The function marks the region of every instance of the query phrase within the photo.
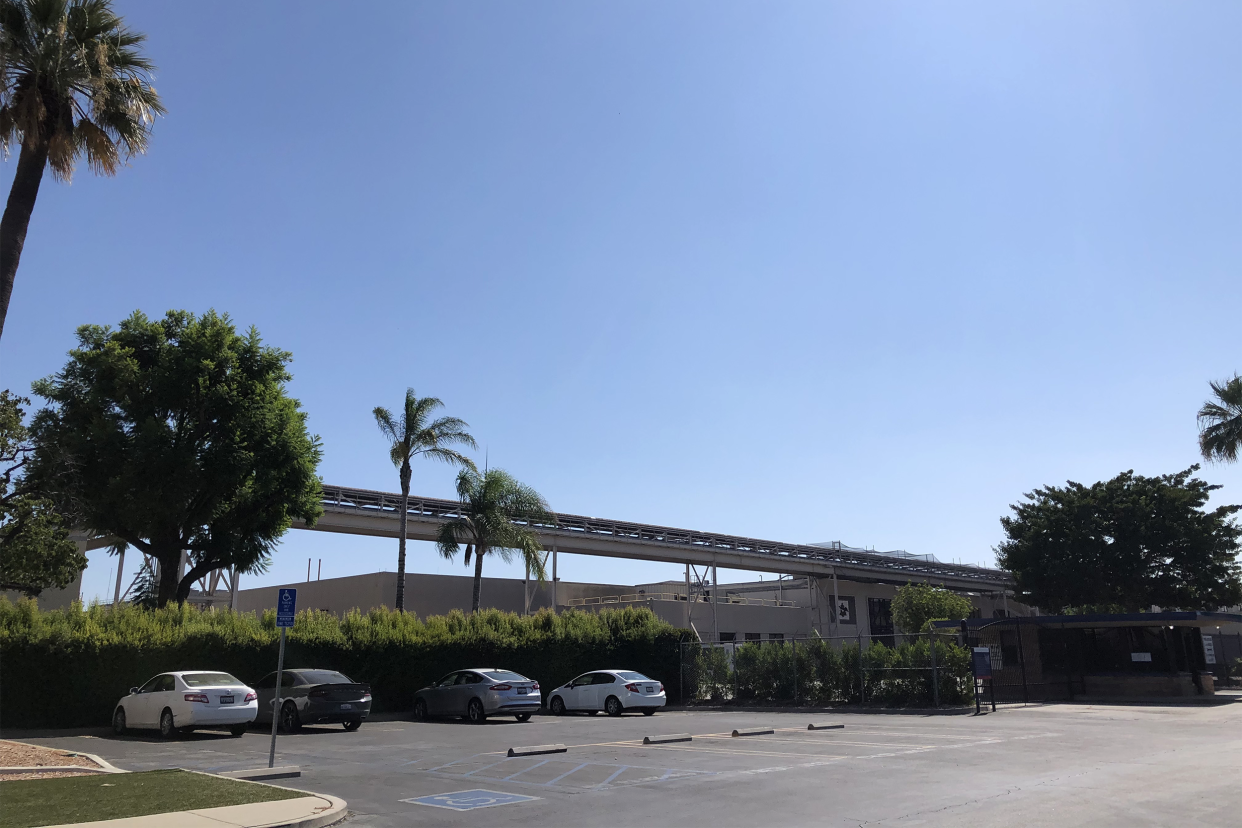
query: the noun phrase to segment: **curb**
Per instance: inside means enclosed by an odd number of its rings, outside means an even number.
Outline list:
[[[202,771],[188,771],[209,776],[214,776],[248,784],[261,785],[305,794],[306,797],[316,797],[329,801],[329,807],[320,813],[298,821],[279,823],[279,828],[325,828],[343,821],[348,814],[347,810],[348,806],[345,800],[331,795],[284,787],[265,782],[229,777],[222,777],[218,774],[207,773]],[[263,823],[260,825],[270,825],[270,823]]]
[[[697,711],[726,712],[738,714],[751,713],[839,714],[913,715],[917,716],[974,715],[974,706],[967,708],[874,708],[853,706],[847,707],[777,707],[773,706],[739,707],[724,705],[694,705],[683,707],[665,707],[668,712],[693,712]]]
[[[97,764],[95,768],[83,766],[54,766],[14,767],[0,768],[0,772],[17,773],[51,772],[60,769],[93,773],[127,773],[128,771],[118,768],[98,755],[77,751],[63,750],[62,754],[86,758]],[[7,741],[29,747],[41,749],[50,749],[45,745],[36,745],[11,739],[4,739]],[[60,750],[55,748],[51,750]]]

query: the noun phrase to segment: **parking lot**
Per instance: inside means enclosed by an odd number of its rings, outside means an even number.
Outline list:
[[[300,765],[302,777],[276,783],[339,796],[349,801],[352,826],[460,825],[546,826],[624,824],[677,825],[1116,825],[1236,825],[1242,816],[1242,703],[1211,707],[1131,707],[1064,705],[1004,708],[987,716],[693,712],[667,711],[652,717],[538,716],[523,725],[502,717],[477,726],[454,721],[371,720],[353,734],[336,727],[308,727],[296,735],[280,735],[277,764]],[[268,734],[255,729],[239,739],[204,732],[167,743],[153,735],[117,738],[102,730],[68,735],[5,733],[5,737],[94,753],[129,771],[173,767],[218,771],[267,766]],[[509,758],[509,747],[564,743],[566,753]],[[694,741],[644,746],[644,736],[691,733]],[[732,730],[773,729],[772,734],[732,737]],[[844,724],[842,729],[807,731],[810,722]]]

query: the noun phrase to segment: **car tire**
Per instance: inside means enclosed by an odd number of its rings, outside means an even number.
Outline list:
[[[114,713],[112,725],[114,733],[119,736],[125,735],[126,729],[126,716],[123,707],[118,706]]]
[[[467,718],[472,724],[481,724],[485,723],[487,717],[481,701],[477,699],[473,699],[468,703]]]
[[[618,698],[614,696],[609,696],[605,702],[605,710],[609,716],[616,717],[621,715],[624,709]]]
[[[301,728],[300,716],[297,709],[296,702],[289,700],[282,705],[280,719],[280,728],[287,733],[297,733]]]
[[[413,717],[415,721],[422,722],[426,721],[428,718],[428,712],[426,703],[424,699],[419,698],[415,700],[413,711]]]
[[[173,739],[178,735],[178,731],[175,725],[174,715],[170,709],[165,708],[161,714],[159,725],[159,731],[162,738],[167,739]]]
[[[657,711],[653,708],[647,708],[642,710],[643,715],[648,716],[653,716]]]
[[[248,731],[248,724],[239,724],[230,727],[229,731],[232,736],[236,738],[240,738]]]
[[[362,718],[355,718],[343,722],[344,729],[349,732],[357,731],[360,727],[362,723]]]
[[[515,714],[515,719],[520,723],[524,723],[530,720],[532,714],[528,713],[523,713],[519,714]]]
[[[559,696],[554,696],[550,702],[549,709],[553,716],[563,716],[567,710],[563,699]]]

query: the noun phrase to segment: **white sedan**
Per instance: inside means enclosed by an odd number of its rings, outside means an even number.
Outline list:
[[[171,738],[179,732],[187,732],[194,729],[227,729],[236,737],[242,736],[258,712],[256,691],[227,673],[208,671],[180,671],[157,675],[141,687],[132,687],[129,694],[119,701],[114,711],[112,725],[118,736],[128,729],[158,729],[164,738]]]
[[[622,670],[604,670],[581,675],[569,683],[552,691],[549,695],[548,706],[554,715],[562,715],[568,711],[584,711],[593,715],[601,709],[611,716],[618,716],[627,710],[639,710],[646,715],[651,715],[667,703],[663,684],[638,672]]]

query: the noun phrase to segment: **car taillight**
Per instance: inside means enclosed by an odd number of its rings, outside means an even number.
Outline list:
[[[204,694],[185,694],[184,699],[188,702],[209,703],[208,695]]]
[[[536,682],[532,685],[531,689],[535,691],[539,690],[540,689],[540,685]]]
[[[659,691],[657,691],[661,693],[665,692],[664,685],[661,683],[659,686]]]
[[[628,691],[637,693],[640,692],[640,686],[634,683],[630,683],[625,685],[625,687]]]
[[[245,703],[248,703],[252,701],[257,701],[257,695],[254,693],[247,693],[245,697]]]
[[[368,702],[372,700],[371,694],[367,693],[362,696],[361,699],[362,702]]]
[[[308,697],[313,697],[318,698],[326,696],[328,691],[323,688],[317,688],[308,692]]]
[[[490,689],[494,691],[507,691],[512,689],[512,686],[509,684],[498,684],[490,686]]]

